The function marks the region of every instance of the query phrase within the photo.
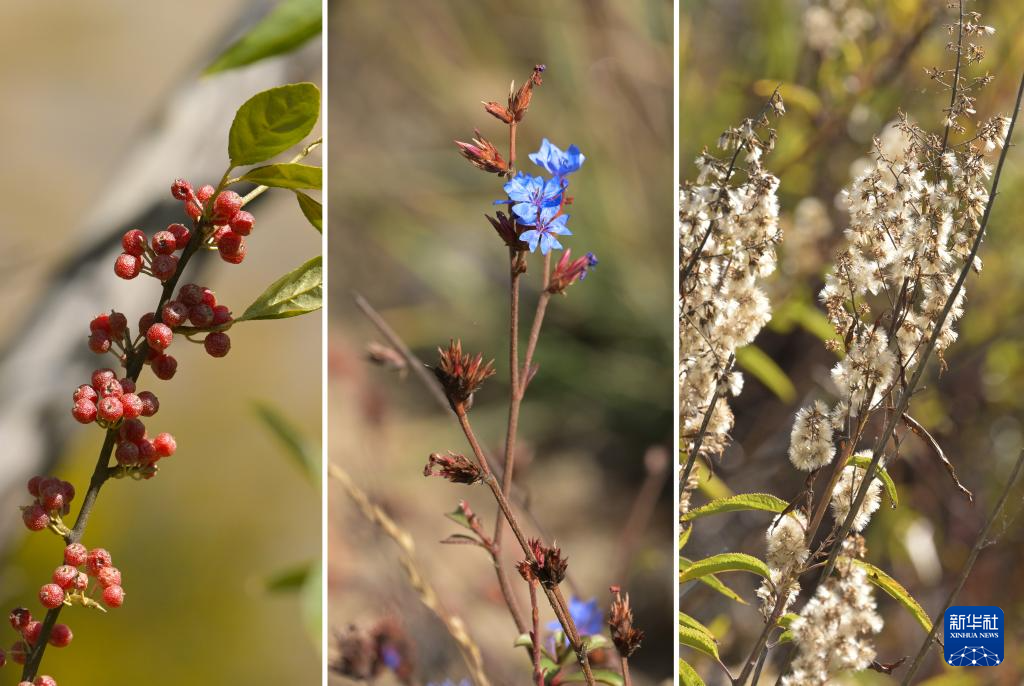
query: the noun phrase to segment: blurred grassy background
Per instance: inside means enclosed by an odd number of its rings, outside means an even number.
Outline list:
[[[61,615],[76,635],[70,648],[47,650],[43,670],[62,683],[319,683],[318,649],[303,628],[297,595],[269,595],[264,580],[284,567],[319,557],[320,513],[318,492],[290,462],[256,418],[251,405],[257,398],[277,404],[312,439],[320,434],[320,316],[314,315],[284,322],[258,322],[232,332],[234,348],[227,358],[215,361],[191,345],[176,352],[180,367],[174,383],[164,384],[145,372],[141,386],[158,392],[162,408],[150,427],[174,432],[180,448],[151,482],[115,481],[105,487],[86,534],[85,544],[108,547],[124,576],[127,599],[123,608],[105,615],[74,608]],[[17,279],[5,279],[0,299],[7,313],[0,327],[2,341],[77,239],[74,230],[100,194],[114,192],[105,182],[156,109],[163,94],[210,56],[211,41],[228,28],[245,2],[208,3],[193,0],[165,5],[108,0],[86,6],[12,3],[0,6],[0,32],[5,56],[0,71],[6,97],[0,116],[7,162],[0,173],[5,201],[4,244],[18,247]],[[214,256],[205,280],[225,303],[239,311],[276,277],[319,251],[319,235],[308,227],[287,193],[260,208],[258,230],[243,268],[226,267]],[[20,531],[0,562],[0,608],[24,604],[39,614],[36,592],[58,561],[61,549],[54,536]],[[98,429],[81,427],[55,472],[83,491],[102,439]],[[122,286],[150,290],[154,303],[160,291],[156,282],[146,279]],[[94,311],[68,324],[68,335],[81,335]],[[20,671],[11,665],[0,671],[0,683],[17,683]],[[6,649],[16,638],[7,626],[0,631],[0,644]],[[177,172],[167,168],[168,184]],[[131,322],[142,312],[127,312]]]
[[[751,378],[736,403],[735,441],[722,460],[718,472],[735,492],[766,490],[788,499],[799,490],[800,478],[785,459],[792,416],[806,397],[819,393],[834,360],[808,330],[784,321],[779,312],[805,308],[819,290],[823,271],[840,242],[846,218],[833,201],[885,123],[895,118],[899,106],[929,128],[939,129],[948,97],[924,76],[924,67],[951,65],[944,25],[955,19],[940,0],[817,2],[746,0],[696,0],[685,5],[681,19],[681,175],[694,179],[693,159],[703,145],[713,145],[722,129],[757,111],[774,86],[781,82],[788,113],[779,126],[779,144],[766,166],[781,177],[780,196],[785,234],[780,265],[769,286],[777,318],[756,341],[784,370],[795,387],[793,397],[782,400]],[[967,282],[967,315],[960,321],[961,340],[948,352],[949,371],[937,380],[933,370],[910,412],[933,433],[978,501],[973,508],[954,491],[946,474],[912,436],[904,444],[904,457],[889,469],[900,487],[901,504],[895,511],[885,506],[868,529],[869,557],[904,583],[931,614],[942,604],[1022,444],[1024,369],[1021,342],[1024,335],[1023,244],[1015,236],[1024,202],[1020,194],[1024,163],[1019,150],[1010,153],[982,254],[985,270]],[[1022,499],[1014,497],[998,544],[985,550],[957,604],[998,604],[1006,611],[1006,662],[996,669],[944,671],[934,649],[928,663],[929,684],[1020,684],[1024,675],[1024,592],[1013,580],[1021,562],[1024,532],[1016,518]],[[1008,114],[1024,62],[1024,7],[1014,2],[968,2],[966,8],[983,12],[982,23],[996,26],[996,35],[984,42],[989,56],[971,75],[989,70],[997,78],[981,95],[977,108],[981,115]],[[717,630],[725,663],[736,664],[761,629],[756,607],[730,606],[702,589],[685,588],[681,605]],[[762,553],[766,517],[743,515],[702,519],[686,552],[692,558],[734,549]],[[887,624],[878,641],[880,662],[916,654],[924,633],[889,597],[878,599]],[[808,6],[826,7],[846,35],[828,45],[828,18]],[[892,678],[869,672],[857,677],[857,683],[890,683]],[[715,667],[694,657],[700,673],[721,683]],[[732,578],[749,597],[748,580]]]
[[[492,447],[500,442],[507,397],[507,252],[483,216],[502,194],[500,180],[473,169],[458,155],[452,139],[469,140],[475,126],[506,148],[506,128],[481,110],[480,100],[504,100],[510,81],[524,82],[536,62],[548,66],[519,134],[520,163],[528,172],[535,169],[525,156],[546,136],[563,148],[575,142],[588,159],[572,180],[571,236],[563,242],[578,255],[592,250],[602,262],[585,282],[551,304],[537,357],[541,368],[523,407],[521,468],[516,471],[538,517],[571,558],[570,567],[586,596],[608,605],[607,584],[618,581],[630,592],[647,639],[635,659],[640,683],[666,678],[672,673],[671,487],[665,486],[626,578],[612,578],[621,527],[644,477],[643,454],[651,445],[671,446],[672,373],[672,4],[666,0],[635,2],[388,2],[337,3],[330,18],[331,121],[330,264],[332,361],[330,455],[413,533],[428,577],[482,645],[494,680],[508,684],[528,678],[528,663],[511,647],[515,628],[502,608],[492,571],[481,551],[437,544],[455,528],[440,516],[465,495],[492,524],[494,507],[482,493],[423,478],[420,472],[430,451],[464,448],[463,438],[412,378],[402,380],[363,362],[364,345],[378,337],[352,304],[350,290],[361,290],[424,360],[434,361],[436,346],[460,336],[467,348],[498,358],[498,373],[477,396],[473,419],[479,434]],[[429,681],[465,675],[451,641],[421,608],[395,563],[394,546],[365,524],[339,490],[331,499],[330,625],[339,630],[354,622],[364,629],[388,612],[400,616],[419,646],[419,677]],[[531,318],[540,262],[532,261],[524,297],[524,320]]]

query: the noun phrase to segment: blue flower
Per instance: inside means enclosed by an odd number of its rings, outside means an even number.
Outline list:
[[[586,261],[586,268],[582,270],[579,279],[581,281],[585,279],[591,269],[597,266],[599,262],[595,255],[591,252],[587,252],[585,255]]]
[[[527,226],[535,225],[540,214],[545,208],[557,207],[561,204],[562,186],[555,178],[545,180],[542,176],[533,176],[520,172],[503,186],[509,200],[496,201],[496,204],[511,204],[513,212],[520,223]]]
[[[596,597],[588,601],[583,601],[573,596],[569,599],[569,612],[581,636],[590,636],[599,634],[603,627],[603,617],[598,605]],[[559,622],[555,620],[546,625],[548,629],[554,631],[562,630]]]
[[[555,215],[561,208],[553,208],[546,208],[541,211],[534,229],[528,230],[520,234],[519,238],[528,244],[531,252],[535,252],[539,246],[541,252],[544,256],[553,248],[562,250],[562,246],[555,235],[573,235],[566,225],[570,215],[562,214]]]
[[[529,157],[534,163],[543,168],[549,173],[560,178],[579,170],[585,160],[585,156],[581,152],[577,146],[571,144],[567,151],[563,151],[544,138],[539,152],[530,154]]]

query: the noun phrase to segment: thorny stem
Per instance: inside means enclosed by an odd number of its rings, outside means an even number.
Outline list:
[[[922,664],[936,639],[939,628],[944,621],[945,611],[952,606],[963,587],[982,549],[989,544],[988,537],[993,526],[1000,514],[1006,502],[1024,467],[1024,451],[1021,452],[997,502],[984,526],[978,536],[956,583],[943,606],[935,616],[931,629],[909,669],[903,678],[900,686],[907,686]]]
[[[464,406],[457,404],[454,408],[461,427],[483,473],[483,480],[490,489],[495,498],[503,516],[510,526],[528,561],[537,564],[536,559],[519,522],[493,473],[471,426]],[[550,588],[542,584],[546,596],[575,652],[583,671],[588,686],[594,686],[595,682],[589,662],[586,647],[581,640],[564,598],[558,586]]]
[[[919,362],[907,386],[903,389],[899,399],[874,448],[872,457],[846,518],[836,534],[835,541],[811,595],[816,589],[833,571],[842,546],[863,503],[884,451],[884,447],[890,439],[898,422],[907,409],[911,398],[923,374],[927,362],[931,356],[946,319],[964,284],[979,250],[997,194],[999,182],[1007,154],[1011,146],[1012,136],[1019,114],[1024,90],[1024,73],[1022,73],[1016,97],[1013,114],[994,174],[987,204],[976,236],[956,282],[939,316],[935,321],[933,331],[919,357]],[[779,674],[784,675],[788,670],[787,664]]]

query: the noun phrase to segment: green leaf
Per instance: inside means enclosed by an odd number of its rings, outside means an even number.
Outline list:
[[[277,6],[243,36],[220,54],[205,70],[204,74],[211,74],[247,65],[266,58],[292,51],[322,31],[321,3],[317,0],[283,0]]]
[[[688,542],[692,532],[693,526],[688,526],[681,529],[678,544],[678,549],[682,550]]]
[[[532,640],[529,633],[523,633],[518,636],[514,642],[514,647],[523,647],[532,648],[533,644]]]
[[[881,569],[867,562],[852,558],[853,563],[864,569],[867,573],[868,578],[871,582],[905,607],[926,632],[931,632],[932,623],[926,612],[912,596],[907,589]]]
[[[273,283],[257,298],[235,322],[250,320],[276,319],[296,316],[319,310],[322,304],[322,256],[317,256]]]
[[[679,661],[679,677],[681,686],[706,686],[704,681],[700,677],[691,665],[681,659]]]
[[[621,675],[617,672],[605,669],[593,669],[592,672],[595,682],[607,684],[611,686],[623,686],[624,681]],[[559,682],[566,683],[585,682],[585,675],[581,672],[575,672],[567,675],[563,675]]]
[[[581,638],[586,646],[587,653],[602,649],[607,648],[611,645],[611,640],[600,634],[596,634],[594,635],[581,637]]]
[[[241,106],[236,114],[229,133],[228,154],[233,167],[258,163],[272,157],[297,144],[311,132],[319,116],[320,102],[320,91],[311,83],[297,83],[270,89],[254,96]]]
[[[678,612],[678,621],[680,626],[684,626],[695,630],[704,632],[710,637],[714,638],[714,636],[710,629],[694,618],[682,612]]]
[[[899,505],[898,493],[895,484],[885,468],[879,465],[876,469],[875,477],[881,480],[893,506]],[[871,457],[863,456],[851,456],[847,463],[855,465],[866,471],[871,462]]]
[[[295,191],[299,206],[304,215],[311,225],[318,231],[322,233],[322,204],[301,191]]]
[[[445,513],[444,516],[459,525],[467,529],[472,530],[468,518],[464,513],[461,508],[449,513]]]
[[[294,163],[281,163],[257,167],[244,174],[239,180],[259,185],[280,188],[293,189],[320,189],[322,185],[322,169],[316,166]]]
[[[787,506],[786,502],[770,494],[754,493],[747,493],[714,500],[700,507],[690,511],[682,517],[682,521],[690,521],[705,516],[728,512],[747,510],[758,510],[777,513],[783,512]]]
[[[687,627],[679,626],[679,640],[681,644],[691,647],[712,657],[717,660],[720,660],[716,641],[709,635],[697,630]]]
[[[786,374],[771,357],[755,345],[749,345],[735,350],[736,364],[756,378],[783,402],[790,403],[796,399],[796,389]]]
[[[770,573],[766,564],[757,558],[744,553],[722,553],[694,562],[684,571],[680,575],[680,584],[703,577],[709,574],[717,574],[722,572],[743,571],[759,575],[769,579]]]
[[[734,591],[723,583],[714,574],[709,574],[699,578],[698,580],[724,596],[741,604],[747,605],[748,603]],[[680,556],[680,571],[684,572],[693,562]]]
[[[307,562],[278,571],[269,577],[266,581],[265,586],[267,590],[273,592],[296,591],[300,590],[305,584],[308,578],[314,571],[314,563]]]
[[[296,462],[314,485],[319,484],[321,477],[320,451],[313,449],[293,423],[289,420],[278,410],[268,403],[256,401],[254,405],[254,410],[265,426],[269,429],[285,448],[286,454]]]

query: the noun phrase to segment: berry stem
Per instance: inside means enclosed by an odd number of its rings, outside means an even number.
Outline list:
[[[322,144],[322,138],[319,138],[312,142],[296,155],[287,162],[293,164],[299,162],[310,154],[318,147]],[[254,199],[268,190],[270,186],[258,186],[242,198],[242,208]],[[228,185],[240,181],[242,178],[234,178],[221,183]]]

